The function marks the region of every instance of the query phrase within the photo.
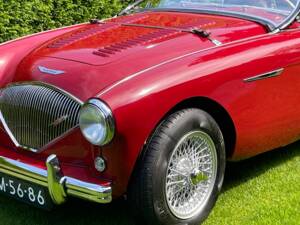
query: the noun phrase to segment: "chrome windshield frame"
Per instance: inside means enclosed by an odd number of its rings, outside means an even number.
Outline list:
[[[286,28],[294,22],[299,15],[300,11],[300,2],[299,0],[295,9],[281,24],[276,27],[276,30],[282,30]]]

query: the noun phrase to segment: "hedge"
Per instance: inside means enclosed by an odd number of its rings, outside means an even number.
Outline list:
[[[129,0],[0,0],[0,42],[2,42],[16,38],[25,35],[54,28],[78,23],[87,21],[92,18],[105,18],[115,14],[117,12],[123,7],[128,4]]]

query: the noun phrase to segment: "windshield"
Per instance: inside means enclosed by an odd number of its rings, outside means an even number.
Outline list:
[[[259,19],[267,22],[271,24],[275,27],[279,26],[291,17],[296,11],[298,7],[300,0],[163,0],[158,4],[157,9],[163,9],[167,8],[169,9],[188,10],[211,11],[221,13],[227,13],[236,14]]]

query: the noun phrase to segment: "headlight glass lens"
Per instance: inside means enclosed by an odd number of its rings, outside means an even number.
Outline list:
[[[112,120],[113,120],[111,113],[108,107],[99,100],[94,99],[89,102],[83,105],[80,111],[79,119],[79,123],[82,133],[88,141],[95,145],[101,146],[107,144],[113,138],[114,129]]]

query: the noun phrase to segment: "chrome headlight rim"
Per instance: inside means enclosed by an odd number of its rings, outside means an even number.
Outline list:
[[[79,122],[81,119],[81,114],[84,108],[87,107],[92,107],[96,108],[103,117],[102,119],[104,120],[105,126],[105,134],[103,140],[100,142],[96,142],[87,138],[83,129],[80,122],[79,123],[80,128],[83,135],[91,144],[98,146],[103,146],[109,144],[112,140],[115,134],[115,122],[112,111],[111,110],[107,104],[101,100],[97,98],[92,98],[83,104],[79,113]]]

